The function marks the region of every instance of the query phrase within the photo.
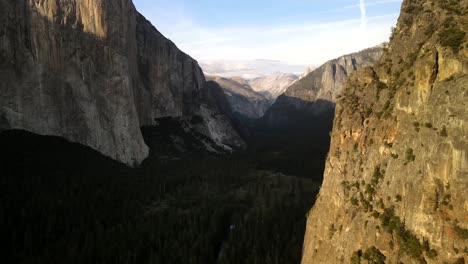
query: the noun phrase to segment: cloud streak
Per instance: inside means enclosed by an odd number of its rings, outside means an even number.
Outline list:
[[[366,1],[365,3],[366,9],[367,7],[376,6],[385,5],[397,3],[400,3],[404,0],[380,0],[376,1]],[[357,3],[359,4],[354,4],[341,7],[334,10],[333,11],[345,10],[350,9],[359,8],[361,7],[361,3]]]
[[[246,79],[256,78],[276,72],[285,72],[298,74],[302,74],[305,69],[311,65],[301,64],[291,64],[280,61],[256,59],[258,60],[226,61],[203,61],[199,63],[206,75],[216,75],[226,77],[240,76]]]
[[[366,17],[368,24],[366,30],[361,29],[361,19],[353,19],[324,23],[294,23],[278,27],[274,26],[256,27],[245,26],[218,29],[205,27],[192,23],[186,23],[177,30],[168,31],[167,36],[173,40],[183,50],[201,62],[206,61],[240,61],[262,59],[277,60],[290,64],[317,65],[344,54],[354,52],[387,41],[390,31],[390,27],[394,26],[398,13],[380,16]]]
[[[364,30],[367,26],[367,22],[366,7],[365,0],[360,0],[361,19],[361,26]]]
[[[388,40],[390,29],[397,21],[398,13],[382,14],[370,17],[366,7],[402,0],[369,0],[360,2],[355,1],[356,16],[341,20],[329,20],[325,22],[309,20],[286,20],[279,24],[235,24],[231,26],[219,26],[215,24],[201,24],[185,12],[170,12],[158,9],[144,9],[145,15],[163,34],[174,42],[182,50],[197,60],[206,73],[215,74],[252,76],[268,74],[279,71],[296,73],[309,66],[318,66],[331,59],[376,45]],[[269,63],[260,63],[261,59],[278,62],[273,64]],[[359,13],[359,7],[363,6],[363,12]]]

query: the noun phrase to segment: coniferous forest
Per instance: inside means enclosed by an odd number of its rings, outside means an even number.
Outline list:
[[[1,134],[0,181],[0,229],[2,246],[2,263],[298,263],[300,259],[307,212],[312,206],[320,185],[324,155],[323,148],[301,148],[293,144],[286,148],[275,151],[259,147],[242,153],[223,155],[195,154],[177,158],[150,157],[140,168],[133,169],[105,157],[89,148],[54,137],[39,136],[23,131],[9,131]]]

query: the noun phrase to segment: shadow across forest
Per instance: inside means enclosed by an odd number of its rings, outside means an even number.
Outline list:
[[[256,263],[300,263],[307,211],[312,207],[320,185],[328,143],[317,143],[316,139],[321,137],[315,125],[309,125],[308,115],[301,118],[306,123],[273,128],[261,123],[236,119],[234,125],[249,143],[248,150],[230,155],[225,154],[217,155],[207,153],[196,148],[187,155],[168,155],[163,159],[153,154],[138,168],[130,168],[80,144],[71,143],[59,137],[43,136],[19,130],[0,132],[0,241],[4,246],[0,250],[0,262],[5,263]],[[99,39],[95,36],[75,30],[69,25],[60,28],[61,37],[50,41],[62,41],[64,45],[76,45],[66,39],[82,39],[84,54],[71,54],[67,60],[81,60],[87,58],[86,50],[97,50],[98,58],[107,57],[105,44],[113,39]],[[142,130],[146,141],[154,145],[152,151],[169,137],[163,133],[181,131],[174,120],[165,119],[161,131]],[[229,112],[218,88],[214,88],[210,98],[225,113]],[[106,67],[99,67],[105,62],[95,58],[96,76],[106,76]],[[19,80],[25,73],[18,63],[14,71]],[[11,43],[29,43],[29,34]],[[71,118],[64,126],[80,128]],[[0,128],[10,129],[4,117],[0,122]],[[164,145],[163,151],[175,151],[170,145]],[[111,52],[122,53],[121,47]],[[58,86],[50,85],[53,89],[52,96]],[[14,54],[23,57],[28,52]],[[20,27],[26,27],[25,23],[19,21]],[[22,57],[15,57],[14,60],[23,61]],[[228,113],[232,119],[235,114]]]
[[[152,149],[150,157],[137,169],[130,168],[80,144],[71,143],[59,137],[41,136],[19,130],[0,132],[0,229],[2,246],[0,257],[3,263],[263,263],[267,260],[273,263],[300,263],[306,216],[312,206],[320,188],[329,142],[329,131],[332,121],[322,116],[305,115],[292,126],[272,127],[261,121],[236,119],[236,124],[243,127],[250,148],[233,154],[215,154],[204,151],[197,142],[199,135],[185,134],[175,119],[161,119],[159,128],[142,128],[145,139]],[[182,155],[167,140],[177,134],[185,140],[188,151]]]
[[[255,162],[238,155],[224,155],[220,156],[200,155],[171,159],[159,159],[152,157],[145,161],[141,168],[133,169],[112,160],[87,147],[56,137],[41,136],[23,131],[13,130],[0,133],[0,229],[2,246],[0,256],[2,263],[260,263],[268,259],[281,263],[296,263],[300,262],[305,225],[305,214],[311,208],[320,184],[309,179],[281,174],[276,172],[259,170]]]
[[[263,169],[271,169],[321,182],[330,145],[330,134],[332,130],[335,111],[335,104],[329,101],[321,100],[314,102],[310,102],[295,98],[288,97],[285,104],[274,104],[261,119],[249,119],[237,114],[237,119],[247,127],[248,132],[248,136],[247,140],[249,148],[247,155],[254,156]]]

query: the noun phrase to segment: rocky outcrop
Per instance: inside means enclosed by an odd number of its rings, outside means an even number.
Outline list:
[[[289,127],[296,123],[309,122],[306,120],[322,115],[328,115],[332,116],[337,96],[342,90],[345,82],[350,74],[364,67],[374,65],[379,59],[383,52],[383,44],[382,45],[348,55],[329,61],[323,65],[309,73],[305,77],[294,83],[281,95],[267,112],[263,118],[266,124],[273,127]],[[298,120],[298,116],[304,117]],[[314,125],[320,126],[319,123]]]
[[[203,74],[196,61],[182,52],[170,41],[163,36],[142,16],[138,13],[130,0],[107,1],[103,0],[82,1],[72,0],[22,0],[16,1],[0,0],[0,109],[0,130],[22,129],[39,134],[59,136],[93,148],[110,157],[130,165],[137,165],[148,155],[148,149],[143,140],[140,127],[154,125],[156,117],[197,115],[204,112],[202,91],[205,83]]]
[[[261,93],[267,97],[269,97],[274,100],[279,96],[285,92],[291,85],[299,79],[299,77],[291,73],[285,73],[277,72],[266,76],[253,79],[249,81],[250,86],[257,92]]]
[[[224,92],[233,111],[238,113],[246,117],[254,119],[262,117],[267,109],[271,106],[272,100],[253,90],[248,81],[240,77],[225,78],[216,76],[207,76],[207,79],[213,81],[217,83],[222,87]]]
[[[305,237],[302,263],[466,263],[467,259],[468,220],[467,216],[468,204],[466,193],[468,186],[468,103],[467,97],[468,86],[467,15],[468,1],[404,0],[397,27],[379,64],[375,67],[362,70],[350,78],[337,105],[331,144],[322,187],[317,202],[309,214]]]
[[[280,104],[287,103],[287,98],[296,98],[308,102],[314,102],[320,100],[329,101],[335,103],[338,95],[342,91],[345,82],[351,73],[368,66],[372,66],[381,58],[383,51],[383,45],[371,48],[355,53],[347,55],[341,57],[327,62],[323,65],[309,73],[304,78],[297,82],[287,89],[282,98],[279,98],[277,103]]]
[[[299,79],[301,79],[305,77],[310,73],[317,69],[317,67],[311,66],[309,68],[308,66],[302,74],[301,74]]]

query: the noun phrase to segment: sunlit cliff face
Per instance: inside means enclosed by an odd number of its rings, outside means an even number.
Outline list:
[[[105,38],[107,29],[104,20],[103,5],[96,5],[93,0],[85,0],[79,1],[69,0],[67,4],[63,4],[65,1],[60,2],[47,0],[39,1],[35,0],[31,4],[32,9],[40,14],[51,22],[66,25],[71,25],[77,28],[81,28],[85,32],[96,36],[100,38]]]

